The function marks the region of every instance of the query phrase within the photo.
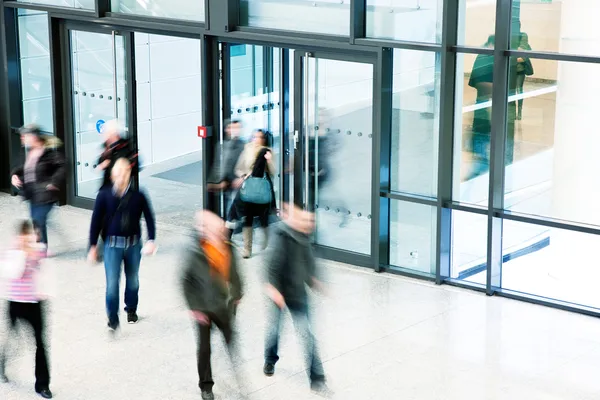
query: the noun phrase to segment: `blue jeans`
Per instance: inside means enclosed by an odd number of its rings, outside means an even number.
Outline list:
[[[124,296],[126,312],[136,312],[138,304],[139,278],[139,269],[141,258],[141,243],[125,248],[112,247],[107,240],[104,249],[104,259],[106,278],[106,307],[109,324],[113,327],[119,326],[119,318],[118,314],[120,301],[119,296],[119,292],[121,272],[121,266],[124,262],[124,267],[126,282]]]
[[[321,381],[325,380],[323,367],[317,349],[313,333],[311,329],[307,304],[295,304],[291,303],[286,305],[290,311],[299,337],[304,340],[306,362],[308,367],[309,378],[311,382]],[[279,360],[278,351],[279,334],[281,326],[281,318],[283,311],[274,302],[270,301],[270,317],[265,346],[265,363],[275,364]]]
[[[47,224],[48,216],[53,207],[53,203],[47,204],[38,204],[30,203],[30,208],[31,218],[40,232],[40,241],[45,244],[49,243],[48,242],[47,231]]]

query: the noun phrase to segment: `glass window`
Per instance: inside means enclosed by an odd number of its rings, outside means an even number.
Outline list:
[[[441,43],[441,37],[443,0],[367,0],[367,36],[375,38],[392,39],[407,41]]]
[[[462,280],[483,285],[486,285],[487,247],[487,216],[479,214],[453,210],[452,213],[452,238],[451,267],[450,278]]]
[[[136,72],[138,143],[140,163],[143,167],[140,173],[140,185],[149,192],[154,208],[158,215],[171,223],[190,224],[194,210],[202,206],[202,139],[198,138],[194,133],[202,121],[201,76],[201,40],[135,33],[136,53],[135,64]]]
[[[511,45],[513,49],[531,50],[543,52],[555,52],[595,56],[600,55],[600,34],[598,30],[597,16],[600,12],[600,1],[532,1],[514,0],[513,8],[512,41]]]
[[[459,7],[458,42],[459,45],[482,47],[493,47],[493,42],[489,39],[493,37],[495,30],[496,0],[459,0]]]
[[[487,206],[489,178],[489,154],[491,123],[491,104],[493,73],[493,56],[487,55],[457,54],[456,79],[456,102],[455,121],[453,195],[454,200],[483,206]]]
[[[27,12],[19,12],[18,21],[19,43],[21,79],[23,110],[23,120],[25,124],[35,123],[41,126],[44,131],[54,133],[51,76],[49,42],[49,35],[48,16],[46,12],[34,11]]]
[[[178,19],[184,20],[201,21],[205,21],[205,7],[204,0],[146,0],[142,1],[136,0],[111,0],[111,11],[121,13],[132,14],[156,17]]]
[[[520,292],[596,308],[600,308],[600,296],[598,296],[597,283],[600,278],[600,272],[595,262],[597,258],[597,250],[600,245],[600,236],[512,221],[504,220],[502,284],[503,288]]]
[[[436,249],[435,243],[436,237],[436,226],[437,216],[435,207],[414,203],[392,200],[391,205],[390,232],[390,264],[431,275],[435,275]]]
[[[240,0],[240,25],[273,29],[349,36],[350,10],[350,0]]]
[[[68,7],[80,9],[93,10],[95,9],[95,0],[17,0],[18,2],[22,2],[48,5],[60,7]]]
[[[582,223],[600,225],[600,210],[598,203],[600,196],[600,181],[597,174],[600,169],[598,122],[600,83],[596,77],[600,72],[600,65],[524,58],[512,58],[509,79],[509,95],[507,130],[507,152],[505,172],[505,208],[509,210]]]
[[[435,196],[437,192],[437,167],[439,116],[440,72],[439,57],[437,53],[395,49],[394,55],[392,130],[392,179],[391,186],[394,190],[429,196]]]

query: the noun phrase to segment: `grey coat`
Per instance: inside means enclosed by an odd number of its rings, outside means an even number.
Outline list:
[[[185,252],[182,277],[181,275],[181,281],[184,297],[190,310],[195,311],[199,311],[211,315],[216,315],[224,321],[228,320],[231,316],[231,310],[230,306],[232,301],[241,299],[242,295],[242,283],[238,271],[238,265],[235,252],[233,250],[231,244],[227,244],[231,253],[230,282],[226,283],[211,273],[208,261],[200,244],[200,239],[196,236],[193,242]]]

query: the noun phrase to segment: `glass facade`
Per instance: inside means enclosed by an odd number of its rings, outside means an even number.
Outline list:
[[[10,104],[10,117],[0,133],[35,121],[64,140],[73,172],[69,182],[67,203],[89,207],[100,177],[94,167],[101,141],[97,122],[119,117],[140,156],[142,170],[136,178],[151,194],[158,212],[170,223],[187,219],[201,205],[224,213],[226,200],[206,191],[206,176],[226,139],[225,125],[232,120],[242,121],[242,139],[248,140],[256,128],[270,132],[278,169],[274,180],[277,205],[290,200],[316,212],[315,246],[323,257],[384,270],[513,297],[600,314],[600,305],[594,295],[594,251],[600,230],[598,170],[600,141],[595,129],[600,58],[600,36],[594,22],[596,6],[589,1],[489,0],[348,1],[261,0],[176,2],[115,0],[86,2],[2,1],[6,41],[2,47],[7,89],[0,93],[4,104]],[[17,157],[12,149],[10,159],[0,163],[4,171]],[[197,137],[203,126],[210,132],[206,138]]]
[[[95,8],[95,0],[15,0],[18,2],[22,2],[53,6],[73,8],[77,9],[94,10]]]

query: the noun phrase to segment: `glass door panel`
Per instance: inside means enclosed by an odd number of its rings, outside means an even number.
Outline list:
[[[125,130],[127,123],[125,57],[125,42],[123,37],[114,33],[101,33],[71,30],[70,35],[71,44],[70,51],[72,74],[72,93],[74,137],[74,143],[76,162],[76,196],[94,199],[102,181],[103,172],[97,168],[97,161],[103,149],[102,127],[104,123],[114,119],[119,119]]]
[[[373,102],[373,64],[314,57],[307,55],[302,57],[302,84],[297,86],[302,91],[301,101],[296,112],[300,117],[297,131],[302,144],[302,158],[296,162],[296,177],[303,185],[296,184],[296,196],[301,195],[305,208],[315,210],[317,225],[314,239],[316,244],[333,248],[367,255],[371,254],[371,198]],[[298,176],[299,169],[302,176]]]

